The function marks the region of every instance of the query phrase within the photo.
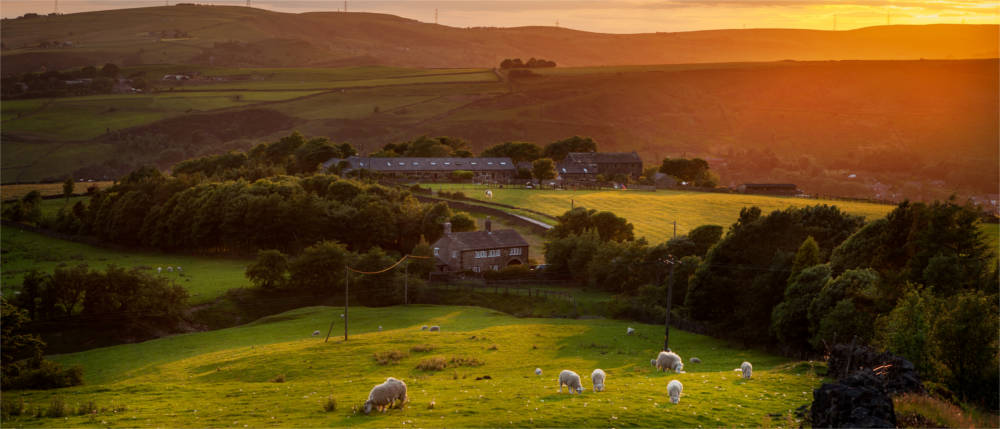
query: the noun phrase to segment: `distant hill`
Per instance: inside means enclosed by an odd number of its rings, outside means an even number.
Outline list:
[[[455,28],[382,14],[333,12],[292,14],[242,7],[218,6],[165,6],[3,20],[3,73],[62,68],[109,62],[127,65],[150,64],[211,64],[219,66],[317,66],[384,65],[420,67],[493,67],[506,57],[544,57],[565,66],[802,60],[861,59],[919,59],[998,58],[998,25],[879,26],[840,32],[790,29],[754,29],[635,34],[602,34],[552,27],[485,28]]]

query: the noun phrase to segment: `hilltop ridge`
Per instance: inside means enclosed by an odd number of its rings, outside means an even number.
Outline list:
[[[997,25],[890,25],[843,31],[788,29],[739,29],[660,33],[606,34],[555,27],[459,28],[423,22],[393,15],[361,12],[314,12],[295,14],[232,6],[162,6],[4,20],[3,60],[6,73],[34,70],[43,65],[50,69],[108,62],[130,65],[171,63],[228,66],[311,66],[384,65],[416,67],[493,67],[506,57],[545,57],[565,66],[802,60],[958,58],[998,58]],[[56,48],[43,41],[60,42]]]

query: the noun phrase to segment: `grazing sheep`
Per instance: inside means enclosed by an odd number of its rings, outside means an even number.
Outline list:
[[[162,273],[162,267],[157,267],[157,271],[158,273]]]
[[[631,335],[636,331],[631,327],[627,327],[626,333],[627,335]]]
[[[559,375],[559,391],[561,394],[563,385],[566,385],[570,394],[576,393],[582,393],[583,390],[579,375],[570,370],[563,370]]]
[[[183,269],[179,266],[177,266],[176,269],[176,271],[181,272],[182,270]]]
[[[440,331],[440,327],[436,325],[435,326],[431,326],[429,329],[430,332],[438,332]]]
[[[535,374],[537,375],[541,375],[542,374],[542,370],[540,368],[536,368],[535,370]]]
[[[596,369],[592,372],[591,376],[593,384],[593,388],[595,392],[599,392],[604,390],[604,385],[606,374],[602,369]]]
[[[683,373],[683,361],[680,356],[675,353],[666,351],[661,351],[655,362],[657,369],[662,371],[671,370],[677,373]]]
[[[320,335],[320,331],[319,330],[315,330],[312,334],[312,336],[316,336]]]
[[[424,331],[428,330],[428,326],[427,325],[423,325],[421,328],[422,331]]]
[[[752,365],[750,362],[744,361],[741,365],[740,370],[742,373],[742,377],[745,379],[750,379],[752,375]]]
[[[169,272],[173,272],[173,267],[171,266],[169,266],[165,269]]]
[[[396,405],[397,408],[401,408],[408,400],[407,389],[406,383],[401,380],[390,377],[386,379],[386,383],[391,383],[396,386],[396,397],[395,399],[399,401]]]
[[[682,393],[683,387],[682,383],[677,380],[673,380],[668,383],[667,390],[670,397],[671,403],[675,404],[679,403],[679,400]]]
[[[400,380],[390,377],[386,381],[376,386],[371,390],[367,401],[364,403],[363,410],[365,414],[369,414],[373,408],[377,409],[382,412],[389,408],[398,400],[405,402],[406,396],[406,385]]]
[[[691,357],[693,358],[690,358],[690,362],[693,363],[702,363],[702,362],[699,358],[695,357]]]
[[[382,329],[383,329],[381,325],[378,326],[378,331],[382,331]]]

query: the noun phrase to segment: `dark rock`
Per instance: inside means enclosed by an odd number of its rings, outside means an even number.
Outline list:
[[[478,377],[474,380],[489,380],[493,378],[489,375],[484,375],[486,376]]]
[[[914,365],[904,358],[887,352],[878,353],[864,346],[859,346],[852,349],[849,345],[839,344],[833,347],[828,362],[828,375],[840,380],[858,370],[867,369],[874,371],[882,381],[887,392],[891,395],[906,393],[923,393],[924,389]]]
[[[820,388],[815,390],[810,419],[812,426],[818,428],[823,427],[840,428],[844,427],[863,428],[892,428],[896,426],[896,421],[893,403],[886,390],[881,379],[870,370],[859,370],[835,384],[823,384]]]

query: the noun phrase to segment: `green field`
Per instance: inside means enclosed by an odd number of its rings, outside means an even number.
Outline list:
[[[87,385],[53,391],[5,392],[4,399],[21,398],[29,412],[34,408],[47,409],[53,398],[59,397],[71,408],[91,402],[101,410],[96,415],[60,418],[12,417],[4,422],[13,426],[77,427],[222,427],[360,426],[369,427],[587,427],[607,426],[682,427],[708,426],[745,427],[798,425],[779,416],[811,401],[811,392],[819,383],[816,363],[796,363],[757,351],[732,348],[721,341],[674,330],[671,347],[685,358],[698,356],[704,363],[687,365],[685,374],[655,372],[648,362],[660,348],[661,326],[602,320],[583,320],[518,318],[476,307],[409,306],[373,309],[351,308],[349,342],[337,337],[324,344],[322,336],[310,337],[312,330],[326,331],[332,318],[338,319],[333,333],[342,333],[341,308],[310,307],[268,317],[249,325],[217,331],[183,335],[53,357],[63,364],[83,364]],[[370,388],[391,375],[407,382],[410,402],[404,408],[368,417],[351,409],[362,404]],[[482,365],[447,368],[440,372],[415,369],[418,363],[431,357],[476,359]],[[586,389],[581,396],[557,393],[557,374],[564,368],[578,372]],[[373,353],[397,350],[408,356],[382,367],[373,362]],[[679,404],[670,404],[665,385],[676,378],[686,386]],[[608,372],[605,392],[593,392],[589,374],[596,367]],[[733,371],[744,359],[755,363],[753,379],[745,381]],[[336,411],[326,413],[322,407],[331,395],[336,401]],[[441,325],[441,333],[421,332],[420,325]],[[432,345],[430,352],[410,351],[414,345]],[[636,327],[637,335],[625,336],[626,326]],[[544,371],[540,377],[533,374],[536,366]],[[270,381],[283,374],[283,383]],[[474,380],[489,374],[490,380]]]
[[[655,192],[606,190],[592,191],[493,189],[492,201],[524,208],[528,208],[554,216],[561,215],[573,205],[602,211],[607,210],[625,218],[635,225],[636,237],[644,237],[652,243],[663,242],[673,235],[673,222],[677,221],[677,234],[682,235],[699,225],[714,224],[727,228],[737,220],[743,207],[758,206],[764,213],[789,207],[800,207],[819,204],[835,205],[850,213],[863,216],[870,221],[885,216],[894,206],[868,203],[789,197],[660,190]],[[484,187],[464,184],[430,184],[426,186],[436,190],[462,191],[467,197],[486,201]],[[551,223],[551,219],[535,216],[540,220]]]
[[[11,133],[54,141],[92,139],[109,131],[132,127],[183,114],[297,98],[315,94],[317,91],[241,91],[235,92],[197,92],[118,95],[105,95],[48,99],[42,103],[38,100],[19,100],[5,101],[2,105],[4,133]]]
[[[230,289],[248,285],[244,275],[245,267],[251,260],[116,250],[107,249],[53,238],[11,227],[4,227],[0,232],[0,246],[3,250],[2,257],[2,292],[8,297],[21,284],[24,274],[33,269],[48,273],[59,267],[86,264],[92,268],[103,268],[111,264],[127,268],[139,268],[155,274],[157,267],[164,267],[161,275],[169,277],[189,291],[191,304],[203,303],[215,299]],[[165,272],[167,266],[183,267],[183,275]],[[44,200],[43,209],[48,205],[54,207],[63,204],[63,200]]]

